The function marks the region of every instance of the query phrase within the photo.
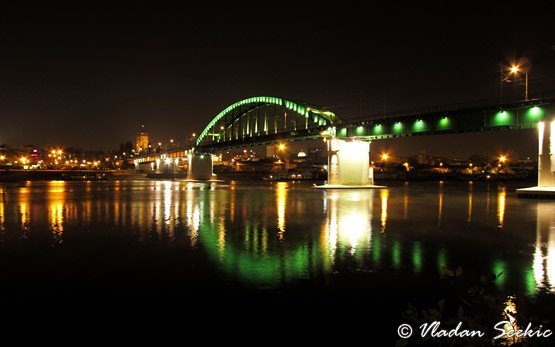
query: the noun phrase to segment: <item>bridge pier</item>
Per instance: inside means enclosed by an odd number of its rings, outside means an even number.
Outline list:
[[[519,196],[540,197],[555,197],[555,120],[548,120],[548,121],[538,123],[538,140],[539,144],[538,159],[538,185],[535,187],[517,189],[517,193]]]
[[[349,140],[350,141],[334,138],[327,139],[328,149],[328,177],[327,184],[322,186],[318,186],[318,188],[386,188],[382,186],[375,186],[373,180],[373,172],[369,165],[369,160],[370,142],[357,139]]]
[[[193,153],[188,154],[188,166],[187,179],[194,180],[211,180],[216,178],[216,176],[213,172],[212,154]]]

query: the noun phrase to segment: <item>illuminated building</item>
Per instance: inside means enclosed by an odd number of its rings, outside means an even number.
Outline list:
[[[148,148],[149,144],[149,138],[148,133],[144,132],[139,132],[136,137],[135,144],[135,149],[137,153],[138,153]]]

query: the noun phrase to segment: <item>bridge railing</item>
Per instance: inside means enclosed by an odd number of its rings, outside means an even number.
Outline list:
[[[451,112],[468,109],[508,106],[513,106],[516,104],[525,104],[529,102],[535,102],[539,100],[543,100],[553,102],[555,101],[555,91],[551,91],[542,93],[536,97],[527,101],[517,98],[513,98],[509,100],[504,100],[502,103],[498,98],[497,100],[491,99],[483,99],[451,104],[444,104],[432,107],[426,107],[402,110],[370,115],[366,116],[361,122],[368,121],[375,119],[379,119],[399,117],[409,116],[447,111]],[[357,123],[357,121],[353,119],[352,123]],[[350,120],[345,120],[346,124]]]

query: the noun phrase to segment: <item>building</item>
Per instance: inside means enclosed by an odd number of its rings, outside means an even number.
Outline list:
[[[149,138],[148,133],[144,132],[139,132],[136,137],[135,144],[135,149],[136,153],[139,153],[147,149],[149,145]]]

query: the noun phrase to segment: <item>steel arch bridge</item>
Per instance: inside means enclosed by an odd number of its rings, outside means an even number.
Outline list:
[[[284,140],[288,141],[317,139],[322,137],[321,133],[331,128],[340,122],[339,118],[333,113],[320,107],[276,97],[266,96],[250,97],[236,102],[224,109],[213,118],[200,134],[196,142],[196,151],[203,152],[208,152],[236,147],[268,144]]]

